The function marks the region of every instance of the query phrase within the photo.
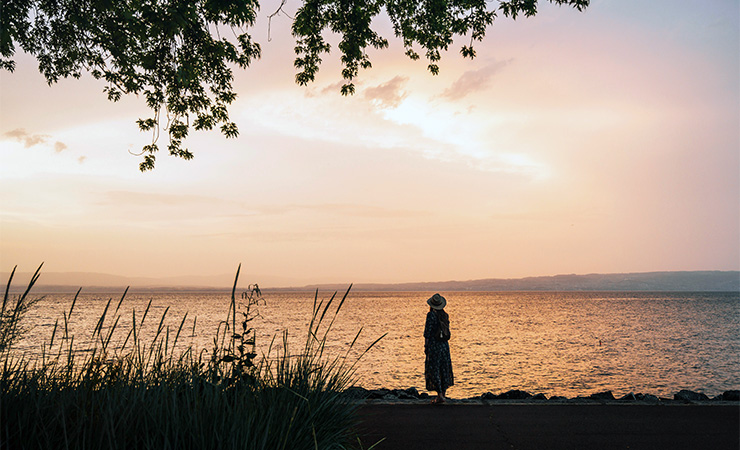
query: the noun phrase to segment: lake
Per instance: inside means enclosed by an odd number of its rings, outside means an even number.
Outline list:
[[[498,393],[512,389],[572,397],[611,389],[615,396],[633,392],[667,396],[686,388],[712,396],[740,386],[740,293],[550,292],[442,292],[448,301],[452,335],[450,345],[456,384],[448,393],[452,398],[465,398],[488,392]],[[357,384],[366,388],[424,388],[423,331],[428,297],[434,292],[351,292],[329,334],[329,351],[344,354],[358,331],[363,329],[351,355],[355,355],[385,333],[385,337],[363,357],[357,367]],[[230,294],[171,292],[127,295],[116,312],[120,317],[116,336],[124,338],[135,314],[139,322],[148,303],[152,303],[141,336],[152,336],[167,309],[163,324],[172,336],[183,322],[179,348],[211,349],[217,324],[226,318]],[[251,323],[257,330],[258,353],[266,353],[274,336],[272,355],[282,344],[281,333],[288,331],[290,351],[301,350],[314,302],[314,292],[266,293],[259,309],[260,317]],[[28,313],[25,324],[32,326],[15,351],[39,354],[42,342],[49,340],[56,319],[63,325],[63,312],[68,310],[74,294],[49,294]],[[81,350],[90,345],[89,338],[108,301],[112,298],[109,315],[116,309],[122,293],[86,294],[82,291],[69,322],[69,332]],[[319,292],[319,300],[330,298],[331,292]]]

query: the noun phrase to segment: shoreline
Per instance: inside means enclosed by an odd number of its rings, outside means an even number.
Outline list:
[[[478,396],[463,398],[456,398],[448,397],[446,403],[452,405],[610,405],[736,405],[740,406],[740,390],[728,390],[711,398],[704,393],[687,390],[681,390],[674,394],[671,398],[639,393],[630,393],[618,398],[613,395],[611,391],[604,391],[584,396],[571,397],[555,396],[548,397],[543,394],[532,394],[528,392],[519,390],[512,390],[498,394],[487,392]],[[423,392],[419,392],[415,387],[404,389],[374,389],[370,390],[357,386],[348,387],[342,395],[351,401],[368,405],[412,405],[427,404],[436,396]]]

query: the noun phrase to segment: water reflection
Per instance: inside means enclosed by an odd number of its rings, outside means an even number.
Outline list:
[[[740,386],[740,335],[739,294],[587,293],[468,293],[446,293],[453,335],[450,344],[457,384],[449,391],[452,397],[466,397],[482,393],[517,389],[571,397],[608,389],[617,395],[635,391],[667,396],[683,388],[714,394]],[[423,329],[429,293],[352,293],[332,329],[330,351],[345,352],[358,330],[364,328],[352,356],[383,334],[389,333],[364,359],[357,370],[358,384],[368,388],[423,388]],[[229,295],[177,293],[147,295],[129,294],[121,306],[117,335],[124,338],[136,310],[137,324],[150,299],[152,305],[142,331],[144,342],[153,336],[164,311],[169,308],[163,324],[174,335],[185,313],[189,312],[178,346],[210,350],[218,322],[226,318]],[[253,322],[258,332],[258,351],[267,352],[273,337],[289,329],[289,344],[295,352],[302,348],[313,303],[312,293],[265,293],[267,305],[260,308],[261,317]],[[73,295],[50,295],[28,313],[28,321],[36,326],[17,347],[19,351],[38,353],[44,340],[48,340],[55,322],[69,308]],[[113,309],[121,295],[80,295],[68,329],[81,349],[89,346],[93,328],[110,298]],[[273,350],[283,346],[280,337],[273,342]]]

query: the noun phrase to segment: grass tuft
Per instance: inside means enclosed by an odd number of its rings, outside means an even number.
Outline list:
[[[141,340],[151,302],[139,319],[133,310],[131,328],[119,337],[120,309],[126,295],[125,291],[114,310],[110,300],[92,332],[94,346],[87,352],[78,351],[67,329],[79,292],[38,357],[13,354],[12,345],[23,330],[20,323],[23,313],[40,299],[30,299],[29,294],[38,276],[40,266],[24,293],[14,301],[8,295],[13,274],[8,282],[3,303],[0,330],[0,409],[0,440],[6,448],[33,449],[292,449],[335,449],[354,448],[357,444],[355,406],[340,395],[354,380],[356,363],[379,339],[352,361],[346,355],[331,356],[325,352],[330,330],[352,286],[332,310],[336,293],[326,303],[315,295],[313,311],[304,347],[299,354],[291,354],[288,347],[288,332],[282,335],[283,346],[273,354],[271,345],[262,358],[257,358],[255,331],[249,323],[257,316],[260,303],[264,301],[258,285],[251,285],[237,303],[236,290],[239,273],[237,269],[228,314],[215,330],[213,350],[176,347],[185,323],[185,316],[175,331],[163,325],[167,309],[159,319],[153,339],[148,343]],[[356,344],[360,330],[350,347]]]

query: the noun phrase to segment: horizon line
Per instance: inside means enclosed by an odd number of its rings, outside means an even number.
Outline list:
[[[736,283],[740,286],[740,270],[718,270],[676,270],[633,272],[620,272],[563,273],[552,275],[540,275],[517,277],[497,278],[497,277],[427,281],[379,282],[331,282],[285,285],[276,286],[266,283],[259,289],[266,290],[286,290],[345,289],[351,286],[355,290],[390,290],[394,287],[398,290],[416,290],[413,286],[431,288],[435,285],[459,285],[481,283],[509,283],[543,281],[554,281],[565,277],[576,278],[634,276],[648,277],[653,276],[716,274],[735,275]],[[196,291],[200,290],[211,291],[230,290],[233,286],[233,280],[228,285],[204,281],[227,276],[223,275],[174,276],[154,277],[121,276],[97,272],[77,272],[55,272],[41,273],[48,277],[57,278],[72,275],[80,277],[105,277],[110,279],[105,282],[99,279],[88,283],[80,282],[64,282],[60,280],[51,280],[45,284],[42,276],[35,286],[37,290],[42,287],[48,289],[67,288],[71,287],[96,290],[105,289],[120,289],[128,287],[132,290],[161,290]],[[172,284],[175,279],[186,279],[189,278],[200,278],[204,283],[186,284]],[[13,279],[17,285],[20,278],[30,277],[32,272],[16,272]],[[465,287],[459,290],[476,290],[485,291],[490,289],[477,289],[470,287]],[[11,272],[0,272],[0,275],[8,279]],[[553,290],[549,288],[545,289],[541,287],[531,290]],[[638,280],[620,280],[624,282],[638,282]],[[573,286],[566,290],[581,290]],[[11,291],[18,289],[11,286]]]

